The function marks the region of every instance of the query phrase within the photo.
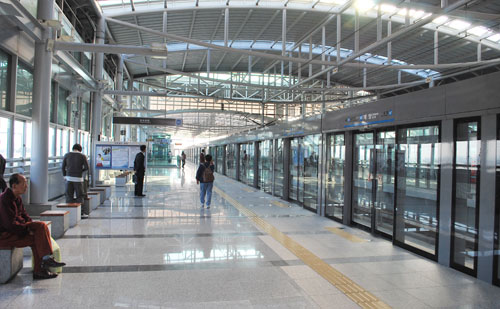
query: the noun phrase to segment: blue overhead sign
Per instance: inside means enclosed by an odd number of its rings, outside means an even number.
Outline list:
[[[177,126],[182,126],[182,119],[176,119],[175,124]]]

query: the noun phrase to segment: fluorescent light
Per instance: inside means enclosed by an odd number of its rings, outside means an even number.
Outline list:
[[[467,31],[469,33],[478,36],[482,36],[487,33],[490,32],[491,32],[491,30],[485,27],[481,26],[477,26],[477,27],[472,28]]]
[[[457,19],[455,19],[446,25],[454,29],[459,30],[464,30],[470,27],[471,25],[470,23]]]
[[[366,11],[372,8],[375,4],[373,0],[357,0],[355,4],[355,6],[358,10],[362,11]]]
[[[383,12],[392,14],[396,12],[397,11],[397,7],[394,6],[389,4],[382,4],[381,7],[381,9]]]
[[[425,12],[421,10],[414,10],[412,9],[409,11],[409,15],[414,18],[417,19],[418,19],[425,15]]]
[[[495,42],[500,43],[500,34],[495,34],[487,38],[489,40]]]
[[[398,15],[401,15],[406,16],[407,12],[407,9],[405,8],[402,9],[397,12]]]
[[[432,21],[435,24],[442,24],[448,20],[448,17],[446,16],[441,16],[437,18]]]

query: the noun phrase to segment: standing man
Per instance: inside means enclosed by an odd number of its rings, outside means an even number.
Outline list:
[[[200,184],[200,198],[201,208],[204,208],[205,202],[205,194],[206,196],[206,201],[207,209],[210,209],[211,200],[214,178],[214,172],[215,168],[212,160],[212,156],[208,154],[205,158],[206,162],[201,163],[197,171],[196,176],[197,184]]]
[[[27,188],[27,182],[25,176],[18,174],[13,174],[9,180],[10,188],[6,189],[0,196],[0,247],[13,247],[22,248],[30,245],[33,254],[34,266],[33,279],[48,279],[57,277],[57,274],[50,272],[48,267],[62,267],[67,264],[55,261],[53,255],[50,233],[47,226],[44,222],[33,222],[25,210],[22,202],[21,195],[25,193]]]
[[[200,163],[199,161],[200,164],[205,163],[206,160],[205,155],[205,150],[203,149],[202,148],[199,159]]]
[[[6,161],[4,157],[0,154],[0,195],[7,187],[7,185],[3,177],[4,175],[6,165]]]
[[[146,145],[141,145],[140,148],[141,152],[138,153],[135,158],[134,163],[134,169],[136,177],[135,192],[135,196],[140,197],[144,197],[143,190],[143,185],[146,167],[145,166],[145,159]]]
[[[181,156],[182,166],[183,170],[186,162],[186,153],[185,155],[184,151],[183,150]]]
[[[62,173],[65,178],[66,182],[66,203],[80,203],[82,206],[82,219],[89,217],[83,213],[83,206],[85,194],[83,183],[84,181],[83,172],[89,170],[88,162],[86,156],[80,152],[82,152],[82,146],[79,144],[74,144],[71,152],[67,153],[64,157],[62,165]]]

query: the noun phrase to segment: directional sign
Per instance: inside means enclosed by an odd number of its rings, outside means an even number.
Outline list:
[[[182,119],[176,119],[175,124],[177,126],[182,126],[182,122],[183,123]]]

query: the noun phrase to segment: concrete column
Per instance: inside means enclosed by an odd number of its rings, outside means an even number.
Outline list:
[[[30,204],[42,204],[48,202],[48,148],[49,142],[48,138],[49,132],[49,123],[50,119],[49,115],[50,101],[52,52],[47,50],[47,40],[52,38],[52,28],[47,28],[42,31],[42,40],[35,43],[33,95],[32,124],[32,153],[30,175]],[[54,0],[38,0],[37,17],[40,20],[50,20],[53,18],[54,4]]]
[[[479,226],[477,278],[492,284],[493,278],[493,268],[495,233],[495,218],[496,188],[496,171],[497,149],[497,135],[496,128],[497,116],[494,114],[482,115],[481,124],[481,144],[480,189]]]
[[[454,147],[454,126],[453,119],[442,120],[441,131],[441,155],[440,196],[439,219],[439,228],[438,261],[441,265],[450,266],[451,232],[451,228],[452,222],[451,218],[452,210],[453,173]]]
[[[99,91],[93,93],[92,111],[91,128],[91,162],[92,182],[92,186],[96,186],[95,185],[97,178],[95,167],[95,160],[94,155],[95,143],[100,140],[101,129],[102,107],[102,93]],[[103,53],[95,53],[94,60],[94,78],[99,81],[103,79],[103,68],[104,58]],[[97,23],[96,42],[98,44],[104,44],[105,34],[105,20],[102,16],[101,18],[99,18]]]

